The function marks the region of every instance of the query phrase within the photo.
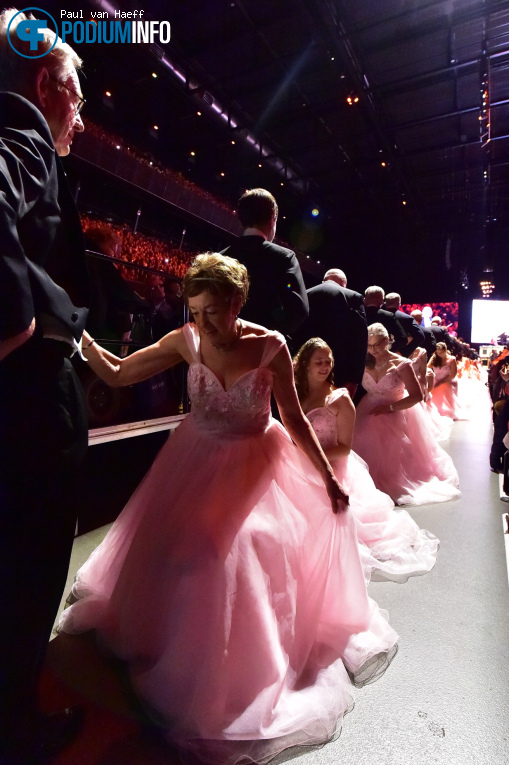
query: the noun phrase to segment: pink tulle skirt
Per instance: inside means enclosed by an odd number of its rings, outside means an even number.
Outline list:
[[[353,442],[354,449],[366,462],[376,487],[387,494],[399,505],[418,505],[446,501],[459,496],[458,475],[451,458],[438,444],[429,426],[426,414],[420,405],[386,414],[374,415],[369,414],[375,404],[369,393],[359,403]]]
[[[448,416],[444,416],[440,414],[431,397],[426,402],[421,403],[422,408],[424,406],[427,413],[431,430],[434,436],[437,441],[443,441],[448,440],[451,434],[453,419]]]
[[[62,614],[61,629],[75,634],[94,628],[102,645],[128,663],[132,685],[151,717],[160,724],[167,739],[207,763],[222,765],[244,762],[267,763],[287,747],[320,745],[338,734],[342,717],[352,704],[351,677],[359,685],[378,677],[395,651],[396,634],[367,592],[352,512],[334,515],[319,475],[274,420],[262,434],[246,437],[219,437],[200,432],[189,415],[163,447],[147,475],[103,541],[80,571],[73,593],[80,599]]]
[[[441,416],[449,417],[454,420],[465,420],[469,418],[466,406],[466,402],[462,402],[458,393],[458,381],[455,379],[451,381],[443,383],[433,388],[432,393],[432,402]]]
[[[361,547],[361,557],[367,580],[380,581],[388,580],[400,583],[407,581],[410,576],[422,575],[430,571],[435,564],[439,546],[439,540],[427,530],[421,529],[405,510],[395,508],[394,503],[389,495],[377,489],[368,471],[366,463],[352,451],[348,457],[332,460],[335,473],[349,495],[351,512],[354,518],[358,537]]]

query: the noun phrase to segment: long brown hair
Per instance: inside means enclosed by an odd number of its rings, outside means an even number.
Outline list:
[[[327,343],[321,338],[316,337],[310,339],[303,344],[293,359],[295,383],[299,401],[303,401],[309,393],[308,377],[309,363],[314,352],[319,349],[324,349],[330,352],[334,363],[333,355],[331,350]],[[334,383],[333,368],[326,379],[332,386]]]
[[[443,366],[445,362],[440,356],[439,357],[435,351],[430,360],[431,365],[438,368]],[[440,341],[436,345],[436,349],[445,349],[447,352],[447,346],[445,342]]]

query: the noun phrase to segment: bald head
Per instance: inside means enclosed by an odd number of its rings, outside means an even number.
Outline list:
[[[334,268],[328,270],[325,274],[323,278],[323,282],[329,281],[333,281],[340,286],[345,287],[347,286],[347,278],[345,274],[341,269]]]
[[[417,309],[411,312],[412,319],[413,318],[420,325],[422,322],[423,318],[423,314],[421,310]]]

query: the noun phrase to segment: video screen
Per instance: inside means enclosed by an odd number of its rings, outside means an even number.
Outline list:
[[[400,307],[402,311],[409,314],[415,310],[421,310],[423,314],[422,326],[429,326],[433,317],[437,316],[441,318],[442,322],[447,328],[450,335],[456,338],[458,326],[458,302],[436,302],[438,303],[412,304],[404,304]]]
[[[496,344],[498,339],[501,335],[509,335],[509,301],[485,299],[474,299],[472,307],[472,321],[471,340],[473,343]]]

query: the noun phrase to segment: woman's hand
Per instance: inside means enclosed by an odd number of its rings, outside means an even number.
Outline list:
[[[330,474],[325,477],[325,486],[330,499],[333,513],[344,512],[347,510],[349,503],[349,497],[346,493],[337,479],[333,474]]]
[[[377,415],[394,412],[394,408],[390,409],[392,405],[388,404],[379,404],[372,409],[370,413],[372,415]]]

